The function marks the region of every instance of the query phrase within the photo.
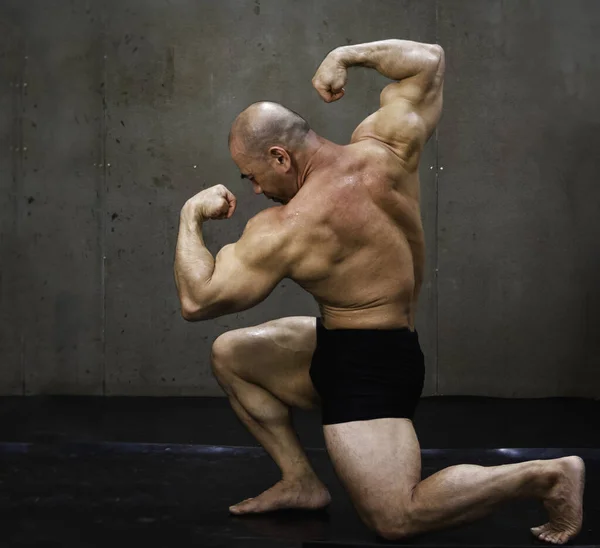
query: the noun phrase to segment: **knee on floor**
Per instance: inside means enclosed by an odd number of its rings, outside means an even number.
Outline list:
[[[369,519],[367,525],[379,536],[387,540],[400,540],[408,538],[415,534],[412,526],[409,512],[402,512],[380,512]]]

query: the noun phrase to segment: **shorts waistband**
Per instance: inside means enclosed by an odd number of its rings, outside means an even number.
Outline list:
[[[316,317],[317,324],[317,328],[328,333],[332,336],[338,336],[342,337],[347,336],[351,336],[364,333],[373,334],[377,337],[377,334],[400,334],[404,334],[418,336],[417,330],[412,330],[408,327],[394,328],[354,328],[332,329],[326,328],[324,325],[321,317]]]

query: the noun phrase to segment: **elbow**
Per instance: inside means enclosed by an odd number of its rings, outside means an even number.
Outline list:
[[[438,44],[420,44],[421,48],[420,55],[422,64],[426,71],[434,74],[438,72],[440,67],[443,67],[444,63],[444,49]]]
[[[217,318],[232,311],[228,308],[224,308],[223,303],[212,302],[201,305],[196,302],[185,299],[181,301],[181,314],[184,320],[190,322],[194,322],[210,320]]]
[[[182,318],[188,322],[192,322],[199,321],[200,319],[198,312],[190,309],[181,308],[181,314]]]
[[[438,44],[431,44],[429,45],[431,53],[435,56],[436,60],[437,58],[438,64],[444,57],[444,49]]]
[[[181,311],[182,318],[188,322],[193,322],[200,321],[202,318],[201,313],[199,309],[182,308],[182,306]]]
[[[205,319],[203,309],[196,303],[188,299],[181,299],[181,314],[184,320],[191,322],[201,321],[201,320]]]
[[[435,67],[435,74],[438,76],[442,76],[444,72],[445,68],[445,54],[444,50],[441,45],[435,44],[430,44],[432,59],[432,66]]]
[[[445,54],[443,48],[437,44],[426,44],[427,51],[425,56],[426,60],[424,64],[426,77],[427,89],[429,92],[439,90],[443,84],[445,69]]]

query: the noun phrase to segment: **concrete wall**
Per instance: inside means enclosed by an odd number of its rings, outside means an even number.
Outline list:
[[[438,37],[448,53],[446,111],[439,132],[439,204],[438,228],[439,392],[443,394],[483,394],[493,396],[600,395],[600,321],[595,313],[600,304],[600,53],[596,36],[600,29],[600,4],[592,1],[500,2],[502,1],[439,2]]]
[[[423,214],[428,240],[428,267],[418,319],[428,366],[426,394],[474,394],[508,396],[600,395],[598,360],[600,322],[591,313],[600,301],[596,239],[600,233],[598,206],[599,53],[593,42],[600,25],[600,6],[592,1],[554,2],[346,0],[208,0],[12,1],[1,6],[0,181],[0,394],[45,393],[160,395],[221,395],[210,373],[208,359],[211,343],[222,332],[284,316],[318,314],[314,301],[294,284],[285,280],[260,307],[206,323],[188,324],[181,319],[172,274],[179,210],[188,197],[213,184],[224,183],[238,196],[239,208],[232,220],[207,225],[204,235],[211,252],[238,238],[248,219],[270,203],[254,196],[229,158],[226,140],[231,120],[249,103],[262,99],[276,100],[304,114],[317,132],[339,143],[347,142],[354,127],[376,108],[384,79],[370,70],[352,70],[345,99],[329,106],[319,100],[309,80],[325,54],[336,45],[396,37],[443,44],[448,64],[445,113],[438,135],[428,143],[422,162]]]

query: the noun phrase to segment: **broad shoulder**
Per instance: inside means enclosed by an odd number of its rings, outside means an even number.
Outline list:
[[[290,247],[293,240],[293,223],[285,206],[269,208],[258,213],[248,221],[242,235],[236,244],[236,253],[245,262],[268,268],[275,266],[284,266],[290,259]]]
[[[402,121],[397,121],[394,132],[385,138],[381,137],[382,131],[380,126],[391,123],[380,111],[369,116],[356,128],[351,138],[351,145],[365,145],[372,154],[378,150],[387,156],[393,158],[393,162],[402,164],[405,169],[412,171],[418,168],[419,153],[427,141],[427,129],[420,115],[413,111],[406,109],[401,115],[397,112],[392,116]],[[402,110],[397,106],[396,111]]]
[[[263,247],[275,244],[284,238],[283,229],[285,225],[284,220],[284,216],[281,211],[282,207],[273,207],[259,212],[256,215],[249,219],[240,238],[239,242],[243,242],[246,246],[250,245]]]
[[[389,146],[375,139],[369,138],[363,138],[352,142],[346,146],[347,155],[350,161],[345,162],[351,172],[356,173],[364,172],[371,176],[390,176],[395,177],[400,176],[406,172],[406,166],[404,160]]]
[[[394,156],[390,147],[389,147],[374,138],[364,137],[359,139],[353,140],[346,147],[349,154],[357,159],[357,162],[361,162],[366,164],[370,164],[374,161],[385,161]]]
[[[257,234],[259,232],[264,231],[277,226],[281,223],[282,217],[281,211],[282,207],[271,207],[261,211],[249,219],[244,230],[244,234],[253,235]]]

